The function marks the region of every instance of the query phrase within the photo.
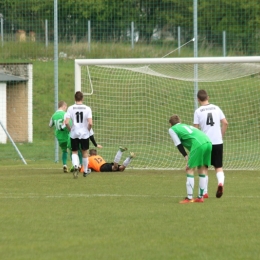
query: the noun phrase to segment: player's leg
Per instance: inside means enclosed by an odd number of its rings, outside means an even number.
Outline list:
[[[79,159],[79,163],[82,167],[83,165],[83,158],[81,149],[79,148],[78,153]]]
[[[190,203],[194,202],[193,196],[194,184],[194,172],[195,168],[186,168],[186,189],[187,195],[184,200],[180,201],[179,203],[183,204]]]
[[[225,177],[224,172],[222,167],[223,165],[223,144],[218,144],[220,145],[213,145],[212,154],[212,165],[214,166],[216,174],[218,185],[216,193],[216,197],[220,199],[223,194],[224,186],[224,181]]]
[[[204,191],[206,187],[206,181],[207,167],[205,166],[200,166],[202,167],[198,167],[199,181],[199,191],[198,196],[195,200],[194,202],[203,202],[204,197],[203,194],[204,196]]]
[[[67,144],[67,148],[69,151],[69,155],[72,163],[72,152],[71,143],[70,136],[68,136]],[[74,172],[74,168],[73,163],[70,169],[70,172]]]
[[[197,161],[198,159],[197,160],[196,150],[192,150],[192,148],[189,154],[189,158],[187,163],[186,172],[186,183],[187,197],[182,201],[179,202],[182,203],[187,203],[194,202],[193,195],[195,182],[194,178],[194,174],[195,168],[199,165]]]
[[[130,152],[130,155],[124,160],[123,164],[119,166],[119,171],[124,171],[126,167],[130,164],[131,160],[135,157],[135,154],[132,152]]]
[[[208,170],[205,176],[206,185],[203,193],[203,198],[209,198],[208,191],[208,180],[209,182]],[[200,194],[200,189],[198,186],[198,194]]]
[[[83,177],[86,177],[89,173],[90,175],[91,170],[88,169],[88,156],[89,142],[89,138],[85,139],[81,139],[80,142],[80,143],[82,154],[82,164],[84,168]]]
[[[208,191],[208,180],[209,182],[208,170],[207,173],[205,177],[206,183],[205,190],[204,188],[203,198],[209,198]]]
[[[73,174],[74,178],[77,178],[78,177],[79,159],[78,154],[79,144],[79,140],[78,138],[72,139],[74,138],[71,138],[71,142],[72,156],[72,165],[74,166],[74,170]]]
[[[120,159],[121,161],[122,153],[128,149],[125,147],[120,146],[119,149],[116,154],[114,160],[113,169],[112,167],[113,171],[117,171],[118,170],[118,166]]]
[[[63,172],[66,173],[68,172],[67,161],[67,154],[68,156],[67,147],[67,140],[64,141],[64,140],[61,141],[60,139],[59,144],[59,145],[62,151],[62,158],[63,168]]]
[[[212,144],[210,143],[205,143],[196,149],[196,153],[195,156],[196,160],[196,164],[198,168],[199,180],[199,191],[198,198],[193,201],[196,202],[201,202],[205,201],[203,199],[204,191],[206,187],[206,178],[208,171],[208,166],[210,165],[211,161],[211,156]]]

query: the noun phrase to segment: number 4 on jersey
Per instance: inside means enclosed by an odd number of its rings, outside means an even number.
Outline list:
[[[207,115],[207,119],[206,124],[212,126],[214,126],[215,122],[214,124],[212,113],[208,113]]]

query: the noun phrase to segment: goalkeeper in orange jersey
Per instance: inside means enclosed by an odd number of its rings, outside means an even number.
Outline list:
[[[131,161],[135,156],[136,155],[132,152],[130,152],[130,156],[125,159],[122,165],[119,165],[119,161],[121,160],[122,154],[123,152],[127,150],[127,148],[125,147],[119,147],[119,149],[114,159],[114,162],[110,163],[107,163],[101,156],[97,154],[97,150],[95,149],[90,149],[89,151],[88,168],[96,172],[109,172],[120,171],[124,171]]]

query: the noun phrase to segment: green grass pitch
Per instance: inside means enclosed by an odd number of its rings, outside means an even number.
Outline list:
[[[0,251],[1,259],[39,259],[127,259],[131,260],[136,259],[223,259],[259,259],[260,251],[259,243],[260,239],[259,174],[255,171],[226,171],[225,188],[223,198],[215,199],[216,181],[214,170],[209,172],[209,198],[203,203],[179,204],[180,200],[186,196],[185,177],[184,171],[127,170],[122,173],[92,173],[85,178],[81,174],[78,179],[73,179],[71,173],[66,174],[61,171],[58,164],[45,164],[49,166],[39,164],[29,165],[0,166],[0,193],[1,213],[0,228],[1,232],[0,241]],[[197,195],[198,176],[195,180],[196,189],[194,193]]]

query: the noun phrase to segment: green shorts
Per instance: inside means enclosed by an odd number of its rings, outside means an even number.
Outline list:
[[[58,140],[59,145],[61,149],[63,152],[67,152],[67,139],[66,141],[64,140]]]
[[[67,142],[67,147],[70,151],[71,149],[71,140],[69,135]]]
[[[191,149],[189,156],[188,163],[189,168],[201,167],[202,166],[207,166],[211,165],[211,158],[212,144],[210,143],[206,143],[198,147],[194,150]]]

